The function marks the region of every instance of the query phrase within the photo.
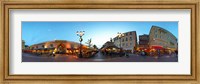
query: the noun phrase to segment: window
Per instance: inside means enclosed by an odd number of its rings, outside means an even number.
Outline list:
[[[42,45],[42,48],[44,48],[44,45]]]
[[[128,38],[126,38],[126,41],[128,41]]]
[[[126,46],[128,46],[128,43],[126,43]]]
[[[133,43],[130,43],[130,47],[132,44]]]
[[[154,37],[157,38],[157,34],[156,33]]]
[[[126,45],[124,44],[123,42],[122,46]]]
[[[155,30],[155,33],[157,33],[157,30]]]
[[[128,36],[128,33],[126,33],[126,36]]]
[[[130,35],[132,35],[132,32],[130,32]]]
[[[175,44],[173,42],[169,42],[171,43],[169,44],[174,46]]]
[[[130,41],[132,41],[132,37],[130,37]]]
[[[50,47],[53,47],[53,44],[50,44]]]
[[[124,39],[122,39],[122,42],[124,42]]]

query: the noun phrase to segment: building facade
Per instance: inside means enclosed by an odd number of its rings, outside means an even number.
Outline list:
[[[113,40],[114,40],[114,44],[118,47],[123,49],[124,50],[128,51],[129,52],[134,52],[135,48],[136,50],[137,44],[137,36],[136,31],[131,31],[129,32],[123,33],[123,35],[120,39],[117,35]]]
[[[152,26],[149,34],[149,45],[150,47],[154,46],[158,46],[162,47],[166,49],[177,50],[178,46],[177,39],[174,35],[167,30],[163,28],[156,26]]]
[[[22,49],[25,49],[25,42],[26,41],[22,40]]]
[[[143,35],[139,35],[139,47],[144,48],[148,48],[149,46],[149,35],[145,34]]]
[[[29,48],[31,51],[32,49],[34,53],[35,52],[50,53],[54,53],[52,52],[59,53],[68,53],[68,54],[72,53],[70,54],[74,53],[78,53],[79,51],[78,52],[80,44],[76,42],[74,42],[63,40],[55,40],[53,41],[49,41],[36,44],[30,46]],[[88,47],[84,45],[83,46],[82,44],[83,49],[86,48]]]

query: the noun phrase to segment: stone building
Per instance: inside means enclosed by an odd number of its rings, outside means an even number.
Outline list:
[[[177,50],[178,46],[177,39],[172,33],[165,29],[157,26],[152,26],[149,34],[149,45],[150,47],[154,46],[158,46],[162,47],[166,49],[175,50]]]
[[[136,31],[131,31],[123,33],[123,35],[120,39],[117,35],[114,39],[114,43],[117,47],[122,48],[122,49],[127,51],[130,52],[134,52],[135,48],[136,50],[137,44],[137,36]]]
[[[22,40],[22,49],[25,49],[25,42],[26,41]]]
[[[150,47],[149,46],[149,35],[145,34],[143,35],[139,35],[139,47],[146,48]]]

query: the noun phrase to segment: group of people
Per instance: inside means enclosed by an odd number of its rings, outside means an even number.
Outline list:
[[[117,51],[107,50],[102,50],[101,53],[106,56],[115,57],[115,56],[119,57],[123,57],[124,56],[129,57],[128,52],[125,52],[127,51],[120,49],[122,50]]]
[[[130,54],[135,54],[141,56],[178,56],[178,52],[176,49],[175,51],[171,50],[161,50],[157,49],[159,50],[150,51],[148,52],[144,50],[136,51]],[[101,50],[101,53],[104,55],[109,56],[113,56],[111,57],[116,56],[121,56],[119,57],[125,56],[129,57],[129,54],[131,53],[129,53],[124,50],[116,51],[108,50],[104,49],[106,50]]]
[[[143,51],[137,51],[136,54],[143,56],[160,56],[167,55],[171,56],[174,55],[178,55],[178,51],[176,49],[175,51],[169,50],[158,50],[146,52],[147,51],[141,50]]]

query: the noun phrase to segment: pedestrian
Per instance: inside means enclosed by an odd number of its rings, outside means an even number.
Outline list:
[[[53,52],[52,56],[54,57],[55,56],[55,52]]]
[[[126,52],[125,54],[128,59],[129,57],[129,56]]]
[[[158,56],[160,56],[160,50],[156,51],[158,52]]]
[[[169,52],[170,56],[172,52],[171,51],[170,49]]]

